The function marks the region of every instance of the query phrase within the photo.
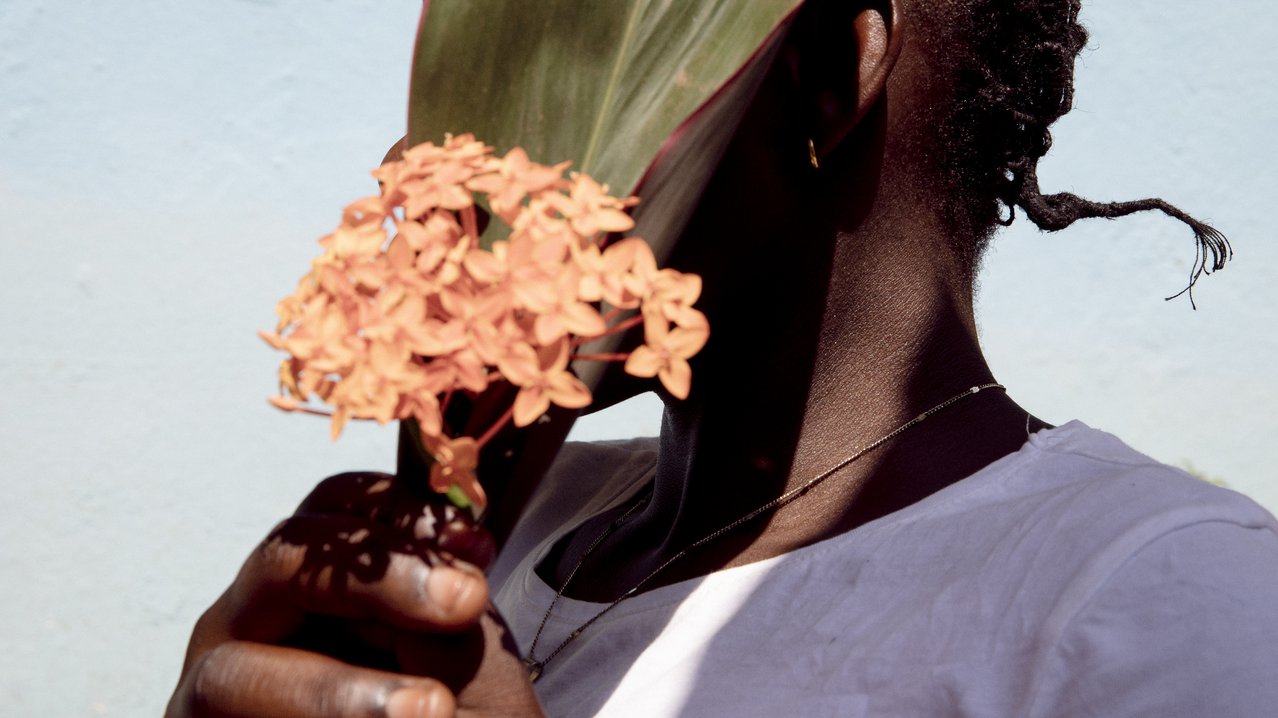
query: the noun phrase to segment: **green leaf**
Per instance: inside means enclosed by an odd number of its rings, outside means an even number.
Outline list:
[[[534,161],[550,164],[568,160],[619,195],[638,194],[642,201],[632,212],[637,224],[631,234],[649,241],[659,261],[664,261],[683,230],[803,0],[431,0],[426,3],[414,57],[408,123],[408,146],[468,132],[502,152],[521,145]],[[526,428],[527,440],[518,445],[515,458],[484,457],[484,480],[497,512],[489,525],[500,543],[567,433],[576,412],[559,412],[552,423]],[[579,363],[574,368],[593,390],[599,386],[604,363]],[[625,338],[617,334],[590,347],[590,351],[611,351]],[[412,454],[401,436],[401,454]],[[485,244],[497,233],[485,233]]]
[[[455,505],[459,508],[466,509],[470,507],[471,503],[469,499],[462,489],[458,485],[453,484],[446,493],[447,498]]]
[[[645,237],[663,260],[686,223],[801,0],[434,0],[426,5],[415,52],[409,111],[409,144],[441,140],[444,134],[470,132],[503,152],[518,144],[536,161],[548,164],[567,160],[617,193],[639,193],[642,201],[633,213],[638,225],[632,234]]]

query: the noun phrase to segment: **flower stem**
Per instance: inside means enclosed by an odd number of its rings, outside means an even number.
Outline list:
[[[578,337],[571,342],[573,347],[580,346],[594,341],[598,339],[625,331],[643,322],[643,315],[637,315],[611,326],[600,334],[588,337]]]
[[[478,448],[482,449],[496,434],[510,422],[513,416],[514,407],[513,402],[507,411],[480,437],[476,441]]]
[[[593,361],[625,361],[631,355],[628,353],[598,353],[594,354],[575,354],[570,357],[572,360]]]
[[[288,410],[291,411],[318,416],[331,418],[333,413],[301,406],[297,406]]]
[[[476,213],[473,205],[461,209],[461,217],[464,230],[471,239],[475,246],[478,246],[479,237]]]

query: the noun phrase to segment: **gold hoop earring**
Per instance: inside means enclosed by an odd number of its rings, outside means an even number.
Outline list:
[[[819,162],[815,148],[814,141],[809,137],[807,141],[809,158],[810,163],[813,169],[819,169]]]

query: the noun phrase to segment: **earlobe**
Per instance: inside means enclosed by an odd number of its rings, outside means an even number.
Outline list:
[[[832,151],[855,129],[885,93],[888,80],[901,50],[903,32],[898,0],[883,0],[867,4],[852,17],[850,32],[856,57],[846,59],[838,74],[828,75],[830,83],[815,96],[817,121],[813,131],[816,155],[819,159]],[[855,71],[847,66],[848,61],[854,63]]]

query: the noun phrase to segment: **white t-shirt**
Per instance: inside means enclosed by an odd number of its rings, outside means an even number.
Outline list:
[[[946,716],[1071,717],[1278,716],[1278,524],[1265,510],[1235,492],[1212,486],[1135,452],[1112,436],[1073,422],[1034,435],[1019,451],[901,511],[789,554],[645,592],[621,604],[587,630],[552,661],[536,686],[549,716]],[[568,445],[493,569],[496,602],[525,653],[555,593],[532,570],[554,541],[589,516],[630,499],[652,475],[656,443],[642,440],[625,443]],[[542,635],[538,652],[543,655],[605,605],[561,598]]]

